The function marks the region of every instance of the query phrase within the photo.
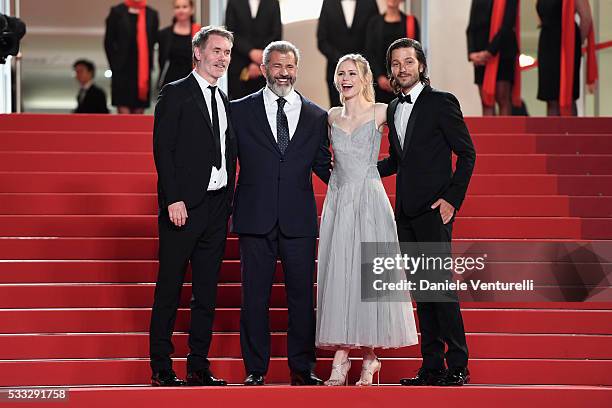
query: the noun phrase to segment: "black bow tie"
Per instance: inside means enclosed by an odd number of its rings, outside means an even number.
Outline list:
[[[398,97],[398,101],[401,105],[401,103],[405,103],[412,104],[411,96],[410,94],[406,95],[400,94]]]

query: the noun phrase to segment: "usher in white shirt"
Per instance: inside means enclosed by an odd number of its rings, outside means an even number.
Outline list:
[[[424,87],[424,85],[419,81],[411,90],[408,95],[410,95],[412,103],[406,103],[408,102],[398,104],[394,115],[394,120],[397,134],[400,141],[400,144],[403,150],[404,139],[408,122],[415,103],[417,99]]]
[[[288,95],[284,97],[287,101],[284,106],[284,111],[288,121],[289,131],[289,138],[292,139],[297,127],[300,115],[302,102],[300,97],[293,88]],[[267,85],[264,89],[263,94],[264,104],[267,118],[273,135],[276,141],[278,142],[276,117],[278,109],[278,105],[277,101],[279,98]]]
[[[350,29],[354,20],[354,18],[356,7],[356,0],[341,0],[341,4],[347,27],[348,28]]]
[[[252,19],[255,19],[257,15],[258,9],[260,5],[260,0],[249,0],[249,5]]]
[[[212,165],[209,184],[207,187],[207,191],[211,191],[218,190],[227,186],[227,176],[225,152],[226,134],[228,123],[224,104],[220,94],[218,86],[215,95],[215,103],[217,104],[217,108],[219,119],[220,143],[221,153],[221,168],[218,169]],[[193,73],[202,91],[207,107],[209,118],[212,125],[212,119],[211,98],[212,94],[208,86],[212,85],[202,77],[194,70]]]

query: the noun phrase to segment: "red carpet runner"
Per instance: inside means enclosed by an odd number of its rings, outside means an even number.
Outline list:
[[[152,117],[32,115],[0,116],[0,386],[70,385],[82,386],[147,384],[149,379],[147,330],[156,272],[155,174],[151,151]],[[471,355],[472,386],[456,389],[388,387],[384,390],[267,388],[256,390],[238,386],[228,390],[154,390],[147,388],[80,388],[71,391],[69,402],[74,406],[104,406],[170,402],[177,398],[187,401],[226,404],[288,400],[295,406],[366,405],[418,404],[455,401],[476,406],[540,405],[573,406],[588,402],[590,406],[602,406],[612,398],[612,303],[466,303],[462,305]],[[468,120],[479,157],[466,202],[455,224],[455,239],[612,240],[612,119],[472,118]],[[219,305],[211,354],[214,373],[235,384],[244,378],[239,345],[240,276],[236,236],[229,237],[219,290]],[[273,290],[271,318],[273,359],[267,381],[273,385],[289,381],[285,355],[286,305],[280,272]],[[382,383],[393,384],[419,367],[418,348],[382,351]],[[177,321],[175,369],[184,376],[190,286],[186,284]],[[329,374],[331,354],[322,352],[317,369],[322,378]],[[319,205],[324,198],[324,186],[317,180],[316,189]],[[384,180],[389,195],[394,194],[394,179]],[[351,383],[358,379],[360,364],[353,364]],[[516,266],[517,273],[529,267],[546,269],[547,265]],[[601,265],[609,274],[612,264]]]

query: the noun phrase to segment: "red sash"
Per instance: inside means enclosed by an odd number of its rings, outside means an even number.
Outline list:
[[[147,100],[150,85],[149,84],[150,78],[149,53],[148,40],[146,26],[146,0],[142,0],[138,2],[133,0],[125,0],[125,5],[129,8],[139,9],[137,24],[137,35],[138,65],[137,73],[138,81],[138,98],[143,101]]]
[[[411,39],[415,39],[416,31],[415,17],[412,15],[407,15],[406,24],[406,33],[407,37]]]
[[[562,17],[560,73],[560,90],[559,97],[560,113],[565,116],[572,115],[572,107],[573,103],[575,42],[575,0],[563,0],[562,7]],[[598,76],[597,64],[595,52],[594,30],[592,24],[588,35],[587,52],[587,83],[592,84],[597,80]]]
[[[489,60],[485,67],[485,73],[483,83],[483,103],[487,106],[495,106],[495,93],[500,57],[499,52]],[[520,5],[517,4],[517,10],[515,26],[516,39],[519,50],[515,62],[514,82],[512,93],[512,104],[515,106],[521,106],[521,74],[519,62],[520,48]],[[494,0],[491,18],[491,23],[489,35],[489,41],[491,41],[502,27],[505,12],[506,0]]]

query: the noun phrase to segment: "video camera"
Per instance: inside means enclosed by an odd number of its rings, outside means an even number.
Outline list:
[[[6,62],[6,58],[10,55],[16,56],[19,51],[20,40],[23,38],[26,32],[26,26],[20,19],[2,14],[0,14],[0,64],[4,64]]]

